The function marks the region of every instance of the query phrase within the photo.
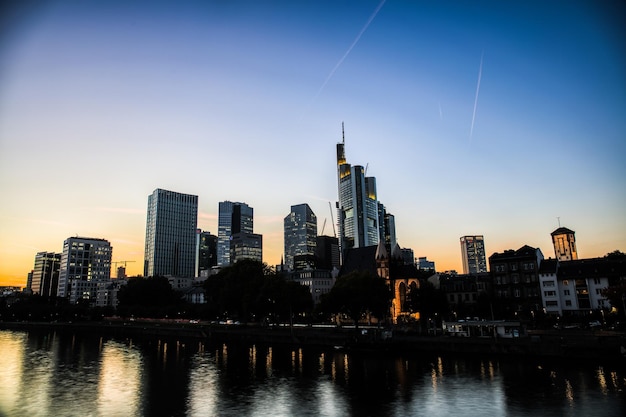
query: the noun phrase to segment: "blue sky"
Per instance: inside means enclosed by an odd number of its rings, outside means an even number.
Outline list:
[[[345,122],[347,162],[364,165],[377,180],[379,200],[395,215],[399,243],[436,262],[438,269],[461,269],[459,236],[483,233],[488,254],[529,244],[554,257],[549,235],[560,224],[575,230],[580,257],[602,256],[615,249],[626,251],[626,52],[625,7],[621,2],[539,1],[510,2],[418,1],[232,1],[191,2],[59,1],[17,3],[2,10],[0,41],[0,190],[4,198],[0,210],[0,282],[23,284],[37,251],[61,251],[63,239],[76,235],[110,239],[115,260],[135,260],[129,272],[141,273],[147,197],[156,187],[199,195],[199,226],[216,234],[218,201],[243,201],[255,208],[255,232],[264,234],[264,262],[279,264],[283,246],[282,222],[292,204],[308,203],[317,215],[320,229],[327,218],[324,234],[332,233],[329,202],[337,199],[335,144],[341,140],[341,122]]]

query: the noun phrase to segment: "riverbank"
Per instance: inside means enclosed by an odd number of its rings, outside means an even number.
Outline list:
[[[625,361],[626,334],[622,332],[581,330],[571,331],[556,330],[550,331],[530,331],[527,336],[513,338],[424,336],[407,329],[356,328],[344,328],[329,326],[286,326],[264,327],[255,325],[188,323],[179,322],[163,323],[132,321],[103,321],[99,322],[52,323],[38,322],[0,322],[0,329],[19,330],[49,330],[67,332],[94,333],[104,336],[123,338],[144,338],[189,339],[276,345],[291,345],[295,347],[315,347],[354,351],[411,352],[483,355],[528,356],[579,359],[595,359]]]

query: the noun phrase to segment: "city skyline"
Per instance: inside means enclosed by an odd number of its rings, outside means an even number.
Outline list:
[[[291,205],[308,203],[329,236],[336,218],[337,187],[335,149],[344,121],[349,160],[362,165],[376,178],[378,197],[395,217],[397,243],[436,263],[438,270],[462,270],[458,236],[484,235],[490,254],[527,245],[541,249],[547,258],[554,257],[550,233],[562,225],[575,231],[579,258],[600,257],[614,250],[626,251],[626,167],[622,161],[626,150],[626,33],[621,21],[625,11],[623,2],[546,4],[534,0],[520,4],[452,2],[441,4],[382,1],[342,2],[184,2],[180,4],[137,2],[58,1],[2,6],[5,23],[0,36],[0,186],[0,285],[24,285],[38,252],[61,252],[64,239],[78,235],[107,239],[114,248],[113,261],[129,261],[127,275],[142,274],[146,211],[145,196],[158,187],[199,196],[198,228],[216,234],[219,201],[245,201],[255,208],[255,232],[263,236],[265,263],[278,265],[283,254],[283,217]]]

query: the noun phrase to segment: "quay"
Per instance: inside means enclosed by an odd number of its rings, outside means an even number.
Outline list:
[[[103,321],[91,322],[0,322],[0,330],[40,331],[45,330],[80,333],[95,333],[103,336],[135,339],[152,338],[185,340],[189,339],[219,342],[239,342],[251,344],[286,345],[297,347],[308,347],[331,348],[339,350],[354,351],[483,355],[528,356],[579,359],[590,359],[615,360],[626,363],[626,333],[606,330],[529,330],[527,335],[511,338],[487,337],[458,337],[443,335],[423,335],[411,329],[399,327],[389,328],[366,326],[356,328],[352,326],[292,325],[261,326],[254,324],[225,324],[181,321],[173,322],[143,321]]]

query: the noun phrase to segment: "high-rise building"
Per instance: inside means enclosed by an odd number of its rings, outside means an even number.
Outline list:
[[[32,278],[31,289],[33,294],[38,294],[42,296],[57,296],[60,265],[61,259],[61,253],[45,252],[38,252],[35,257],[34,266],[32,273]]]
[[[197,229],[196,234],[196,270],[195,275],[196,277],[207,276],[212,268],[217,265],[217,236],[211,234],[210,232]]]
[[[473,274],[487,272],[487,264],[485,252],[484,239],[483,235],[477,235],[473,236],[464,236],[460,238],[463,267],[463,274]]]
[[[318,236],[316,240],[315,260],[317,269],[331,271],[336,268],[338,271],[341,265],[340,258],[339,242],[337,237],[325,236]]]
[[[559,261],[564,261],[577,260],[578,258],[575,241],[575,232],[564,227],[560,227],[551,233],[555,254],[556,259]]]
[[[160,189],[156,189],[148,198],[148,205],[146,231],[144,269],[144,276],[151,276],[194,277],[195,273],[196,253],[196,236],[198,201],[197,196]]]
[[[258,234],[243,232],[232,234],[230,241],[230,262],[233,264],[243,259],[254,260],[262,263],[262,235]]]
[[[314,268],[314,258],[316,246],[317,230],[317,220],[316,216],[311,209],[308,204],[291,205],[291,211],[284,219],[284,245],[285,265],[288,270]],[[296,265],[295,258],[300,259],[302,264]]]
[[[70,237],[64,241],[63,251],[61,256],[57,296],[69,298],[70,303],[75,303],[80,299],[89,300],[90,303],[95,301],[97,283],[110,280],[112,248],[109,242],[105,239],[81,237]]]
[[[388,212],[383,204],[379,202],[378,206],[379,224],[379,239],[384,242],[386,247],[389,252],[397,245],[396,233],[395,220],[395,216]]]
[[[225,201],[219,203],[218,226],[217,249],[217,266],[227,266],[231,265],[231,238],[234,234],[241,233],[253,234],[253,208],[244,203]]]
[[[378,245],[380,235],[378,205],[376,186],[376,181],[374,177],[366,177],[364,167],[358,165],[352,166],[346,161],[345,152],[345,141],[337,144],[338,197],[337,207],[338,211],[339,238],[340,248],[342,255],[347,249]]]

